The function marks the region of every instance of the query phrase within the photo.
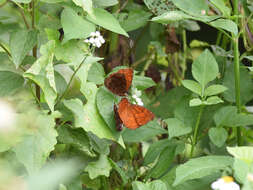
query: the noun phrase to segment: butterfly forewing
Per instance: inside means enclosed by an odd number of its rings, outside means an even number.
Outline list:
[[[121,69],[115,73],[112,74],[107,77],[104,82],[105,86],[113,93],[120,96],[125,96],[129,89],[131,85],[133,77],[133,70],[131,69]]]
[[[118,112],[121,119],[123,123],[126,127],[131,129],[135,129],[143,125],[144,125],[153,119],[154,119],[154,114],[150,111],[142,106],[136,105],[131,104],[126,98],[124,98],[120,101],[119,105]]]

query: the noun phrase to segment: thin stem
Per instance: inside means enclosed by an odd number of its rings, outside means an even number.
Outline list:
[[[0,42],[0,46],[11,58],[11,54],[7,48],[1,43]]]
[[[235,36],[236,35],[233,35],[233,39],[234,57],[234,66],[235,84],[235,90],[236,100],[237,112],[240,113],[241,113],[241,109],[240,94],[240,63],[239,56],[240,58],[239,48],[239,35]],[[238,6],[239,2],[238,0],[234,0],[234,15],[236,16],[235,19],[236,24],[238,25],[239,21],[238,16],[237,18],[238,12]],[[236,133],[237,139],[237,145],[240,146],[242,145],[241,131],[241,127],[238,127],[237,130],[237,135]]]
[[[62,95],[59,97],[55,105],[56,106],[62,99],[66,94],[74,78],[76,74],[82,66],[83,65],[85,61],[88,56],[86,56],[83,61],[82,61],[78,67],[74,72],[71,77],[69,82],[68,83],[66,88]]]
[[[29,29],[30,27],[28,23],[25,15],[23,9],[18,9],[24,21],[26,28]]]
[[[192,158],[195,146],[196,146],[197,142],[197,138],[199,127],[200,121],[204,108],[204,106],[201,106],[200,109],[197,119],[196,124],[194,130],[193,140],[192,143],[190,155],[190,158]]]
[[[184,78],[187,65],[185,64],[187,64],[186,59],[187,61],[187,42],[186,35],[186,31],[184,28],[182,31],[183,48],[183,54],[182,69],[182,78]]]

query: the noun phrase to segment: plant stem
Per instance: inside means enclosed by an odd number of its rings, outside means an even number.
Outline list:
[[[200,121],[204,108],[204,106],[201,106],[200,109],[197,119],[196,124],[194,130],[193,140],[192,143],[190,155],[190,158],[192,158],[195,146],[196,146],[197,142],[197,138],[199,127]]]
[[[11,54],[5,46],[1,43],[0,42],[0,46],[8,55],[9,56],[11,57]]]
[[[78,67],[74,72],[71,77],[69,82],[68,83],[66,88],[62,95],[59,97],[55,105],[55,106],[60,102],[67,92],[74,78],[74,77],[80,68],[81,68],[85,61],[88,56],[86,56],[83,61],[82,61]]]
[[[237,112],[240,113],[241,113],[241,109],[240,94],[240,63],[239,59],[240,55],[239,50],[239,35],[235,36],[234,34],[233,36],[233,40],[234,58],[234,66],[235,84],[235,90],[236,100]],[[237,16],[238,14],[238,0],[234,0],[234,9],[235,21],[238,27],[238,21],[239,21]],[[241,131],[241,127],[238,127],[237,130],[237,145],[240,146],[242,145]]]
[[[186,63],[187,65],[186,61],[187,57],[187,44],[186,35],[186,31],[184,28],[182,31],[183,48],[183,54],[182,69],[182,79],[184,79],[185,73],[187,67]]]

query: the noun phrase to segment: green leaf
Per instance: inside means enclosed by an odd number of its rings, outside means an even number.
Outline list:
[[[213,105],[221,103],[223,103],[223,100],[221,99],[217,96],[212,96],[208,98],[207,99],[207,100],[202,103],[205,105]]]
[[[152,18],[151,21],[157,22],[163,24],[169,24],[175,22],[176,22],[187,19],[193,19],[193,17],[184,13],[185,12],[179,11],[168,11],[170,12],[166,12],[161,15]]]
[[[89,174],[90,179],[93,179],[97,177],[102,175],[108,177],[109,177],[111,169],[112,169],[111,165],[106,155],[101,154],[99,157],[98,161],[92,162],[91,161],[85,169]]]
[[[134,75],[132,85],[138,89],[139,90],[144,90],[148,88],[156,85],[156,84],[151,78],[147,77]]]
[[[107,1],[101,0],[93,0],[93,2],[96,6],[101,7],[106,7],[113,6],[119,3],[118,0],[105,0]]]
[[[134,181],[132,184],[133,190],[167,190],[166,184],[160,180],[156,180],[149,183],[145,183],[147,184],[138,181]]]
[[[194,99],[191,99],[189,103],[190,107],[198,106],[203,105],[203,103],[201,99],[197,98],[192,98]]]
[[[16,92],[17,90],[23,86],[24,82],[24,78],[20,75],[19,74],[8,71],[0,71],[0,97],[5,96],[9,96]]]
[[[243,146],[239,147],[227,147],[227,151],[236,158],[245,162],[248,164],[252,164],[253,162],[253,147],[247,146]]]
[[[89,188],[96,189],[96,190],[100,188],[101,186],[101,180],[100,178],[96,178],[92,180],[87,173],[85,173],[81,175],[81,179],[83,184]]]
[[[29,190],[34,190],[32,189],[41,190],[54,190],[58,189],[59,185],[59,183],[68,183],[79,173],[80,169],[81,162],[73,159],[69,160],[50,160],[50,162],[37,173],[31,176],[26,180],[27,188]]]
[[[122,133],[122,135],[125,143],[126,142],[139,142],[144,141],[156,136],[156,135],[165,134],[168,132],[160,126],[156,121],[151,121],[145,125],[141,127],[136,129],[137,130],[131,130],[126,128]]]
[[[56,97],[57,97],[56,92],[56,88],[54,74],[53,62],[54,54],[55,43],[54,41],[50,41],[46,44],[41,46],[40,51],[42,55],[24,74],[24,77],[28,78],[32,80],[39,85],[42,90],[44,93],[47,104],[48,103],[49,107],[53,112],[54,108],[54,105]]]
[[[213,144],[217,146],[218,147],[222,147],[226,141],[228,136],[228,135],[227,131],[223,128],[210,128],[208,132],[209,137]]]
[[[109,92],[109,91],[104,88],[106,87],[100,87],[96,95],[96,102],[98,110],[100,114],[101,115],[108,126],[112,131],[116,132],[116,128],[114,116],[114,98],[113,94]]]
[[[11,1],[19,3],[30,3],[32,1],[30,0],[11,0]]]
[[[220,28],[230,32],[234,34],[235,35],[239,34],[238,33],[238,28],[236,24],[236,23],[231,20],[227,19],[220,19],[210,22],[210,25],[216,28]]]
[[[115,17],[110,13],[103,9],[99,8],[94,8],[94,10],[93,15],[89,15],[88,14],[87,19],[95,24],[96,24],[106,29],[116,33],[121,34],[127,37],[128,37],[128,34],[124,31]]]
[[[61,23],[63,27],[64,33],[64,37],[63,42],[65,42],[71,39],[73,39],[86,38],[90,36],[90,33],[95,31],[95,25],[91,23],[85,19],[80,16],[78,16],[76,12],[72,9],[70,8],[66,8],[62,11],[61,16]]]
[[[233,160],[231,157],[227,156],[205,156],[203,157],[195,158],[188,161],[184,164],[178,166],[176,170],[176,178],[173,184],[173,186],[175,186],[184,182],[188,180],[197,179],[207,176],[220,171],[221,170],[233,164]]]
[[[239,159],[236,159],[236,157],[233,165],[233,167],[236,179],[236,181],[241,182],[239,183],[244,183],[246,179],[248,173],[250,173],[250,168],[252,168],[252,165],[249,164]]]
[[[240,67],[240,90],[241,104],[244,105],[253,98],[253,83],[250,75],[247,69]],[[225,76],[222,84],[228,88],[228,90],[224,92],[224,99],[230,102],[236,102],[235,88],[234,77],[234,64],[230,64],[228,68],[226,69]]]
[[[212,85],[208,87],[207,87],[204,92],[204,95],[207,96],[211,96],[219,94],[227,90],[227,88],[225,86],[221,85]]]
[[[234,106],[225,106],[227,107],[223,107],[216,112],[214,116],[214,120],[217,126],[223,125],[222,126],[236,127],[241,126],[252,125],[253,123],[253,118],[251,114],[249,114],[237,113],[237,108]]]
[[[156,165],[152,167],[152,169],[148,172],[147,176],[151,176],[153,178],[159,178],[168,171],[172,164],[174,160],[175,155],[175,151],[176,147],[174,144],[174,146],[166,147],[161,153],[157,161]]]
[[[112,167],[118,172],[122,179],[123,183],[123,185],[126,185],[128,181],[129,177],[126,175],[124,170],[119,166],[117,166],[119,165],[112,160],[113,159],[108,158],[110,162]]]
[[[102,64],[95,62],[95,64],[94,62],[89,70],[88,77],[88,81],[92,82],[98,85],[100,85],[104,83],[105,74],[104,69],[102,65]]]
[[[40,0],[41,2],[50,3],[52,4],[55,3],[65,2],[67,0]]]
[[[138,10],[134,10],[130,11],[128,15],[127,14],[127,18],[120,20],[120,23],[123,29],[127,32],[135,30],[146,25],[149,19],[152,14],[143,10],[139,9]],[[125,13],[120,13],[123,14]]]
[[[91,147],[90,145],[89,138],[81,128],[75,129],[73,129],[69,126],[61,126],[57,128],[57,130],[59,135],[57,139],[58,139],[58,141],[64,144],[70,144],[87,154],[89,156],[95,157],[95,153],[91,151]]]
[[[37,42],[37,36],[38,32],[34,30],[29,31],[27,30],[18,30],[14,32],[13,32],[10,37],[10,49],[13,61],[17,68],[20,66],[25,57],[32,49],[36,44]]]
[[[82,7],[84,11],[85,11],[89,14],[93,14],[93,5],[92,0],[72,0],[76,5]]]
[[[201,96],[201,86],[199,85],[200,84],[192,80],[183,80],[182,83],[184,87]]]
[[[206,1],[204,0],[194,0],[194,2],[186,0],[179,0],[181,1],[176,0],[172,0],[172,1],[176,7],[177,6],[180,9],[187,13],[191,15],[199,16],[203,14],[201,13],[204,11],[207,13],[209,9],[208,10],[208,5]]]
[[[193,129],[189,126],[185,126],[183,122],[176,118],[169,118],[165,120],[163,120],[167,123],[168,127],[169,138],[177,137],[190,133],[192,130]]]
[[[67,87],[67,83],[66,81],[61,74],[55,71],[54,73],[55,77],[56,89],[58,94],[63,94]]]
[[[222,0],[211,0],[210,2],[217,8],[222,12],[223,16],[228,17],[230,16],[231,12],[230,8],[226,6],[225,2]]]
[[[110,151],[110,145],[112,144],[111,141],[110,141],[106,139],[102,139],[98,137],[92,133],[89,132],[88,134],[90,141],[90,143],[92,147],[92,149],[98,153],[106,155],[109,155]]]
[[[207,49],[193,62],[192,68],[192,72],[193,76],[200,84],[202,88],[203,89],[204,89],[208,82],[212,81],[213,80],[217,77],[218,73],[218,65],[214,57],[211,52]]]
[[[53,117],[49,115],[35,114],[31,114],[33,115],[23,115],[23,117],[28,118],[26,117],[33,118],[32,122],[28,123],[30,129],[34,131],[30,134],[28,134],[22,138],[22,141],[15,146],[14,146],[13,150],[16,154],[17,158],[25,167],[30,175],[35,173],[39,171],[39,170],[45,163],[51,151],[54,150],[54,147],[57,142],[56,140],[57,134],[56,130],[54,129],[55,125],[55,122]]]

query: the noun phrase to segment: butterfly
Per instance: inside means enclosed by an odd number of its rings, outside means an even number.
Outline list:
[[[125,96],[129,89],[132,83],[133,77],[133,69],[128,68],[126,69],[121,69],[116,72],[111,74],[105,79],[104,84],[111,92],[119,96]]]
[[[141,127],[141,126],[146,124],[150,121],[154,119],[154,115],[152,112],[145,108],[145,107],[130,103],[127,98],[124,98],[119,102],[118,107],[114,108],[116,123],[116,129],[118,130],[122,130],[122,122],[127,128],[131,129],[135,129]]]

